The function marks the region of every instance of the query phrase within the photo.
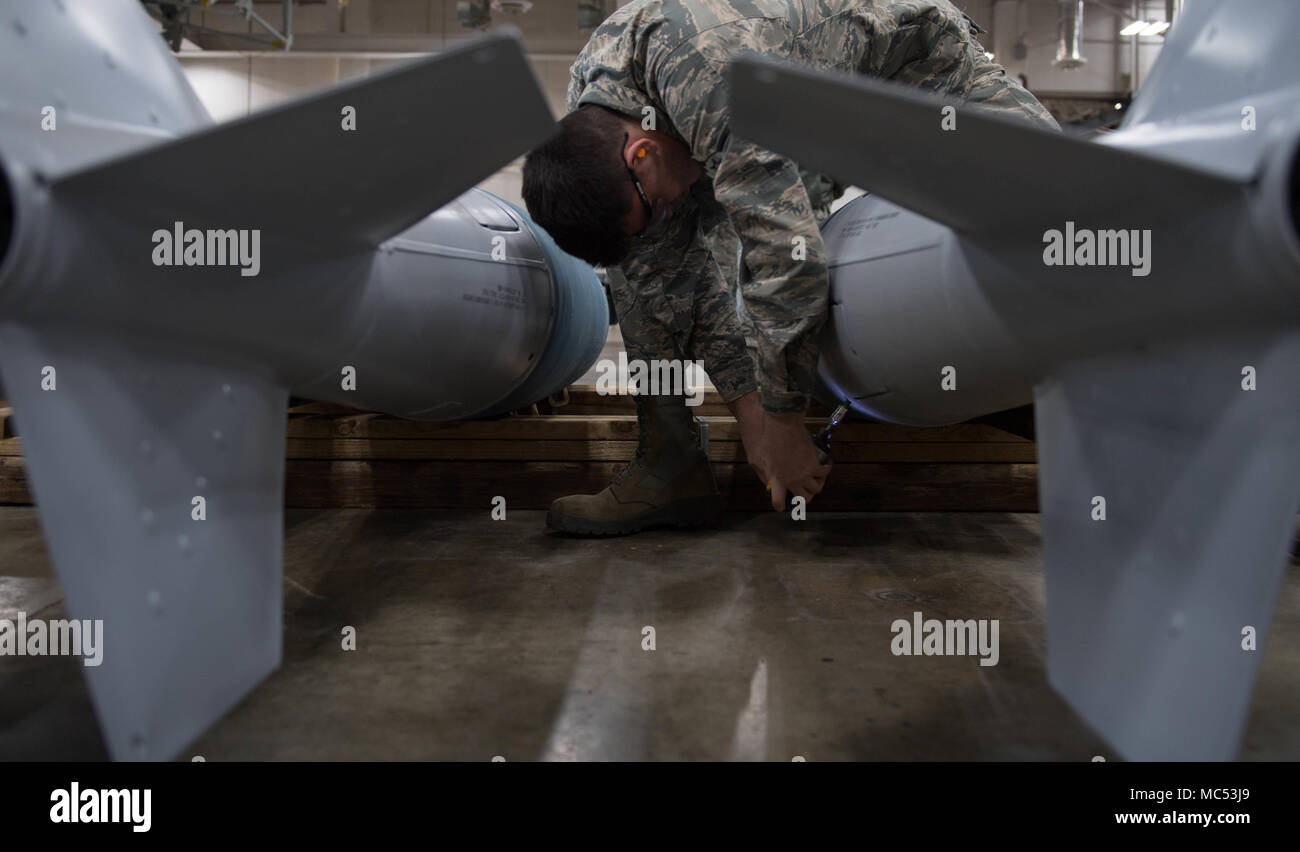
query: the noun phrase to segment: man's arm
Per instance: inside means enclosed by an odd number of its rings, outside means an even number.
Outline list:
[[[702,39],[682,46],[650,64],[647,81],[657,91],[672,124],[713,181],[713,195],[731,221],[742,245],[741,297],[755,333],[757,348],[757,370],[764,409],[775,414],[802,414],[809,405],[817,356],[817,339],[828,309],[829,282],[823,244],[811,205],[797,167],[791,161],[731,135],[726,66],[734,51],[726,39]]]
[[[741,241],[742,269],[741,298],[755,334],[758,379],[762,400],[762,430],[749,457],[769,475],[773,508],[783,510],[787,491],[809,500],[820,491],[830,466],[820,464],[802,420],[813,391],[818,339],[829,305],[829,282],[823,242],[797,168],[791,161],[749,143],[731,138],[725,64],[729,56],[702,48],[678,50],[654,67],[653,76],[670,121],[714,180],[714,196],[730,218]]]
[[[818,336],[824,324],[829,302],[829,282],[823,241],[797,167],[790,161],[747,142],[732,139],[723,154],[714,183],[714,195],[730,216],[742,245],[741,296],[756,337],[759,381],[764,409],[773,414],[804,414],[811,399],[818,353]]]
[[[811,399],[818,354],[818,339],[829,305],[829,283],[823,242],[804,186],[795,164],[753,144],[732,139],[724,151],[714,183],[715,196],[730,215],[742,244],[741,296],[756,337],[759,382],[764,412],[756,449],[749,453],[770,481],[772,508],[783,511],[787,492],[810,501],[822,488],[830,466],[820,463],[802,419]]]

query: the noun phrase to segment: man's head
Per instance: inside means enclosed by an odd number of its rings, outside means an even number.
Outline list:
[[[558,135],[532,151],[525,160],[523,175],[523,196],[530,214],[555,240],[562,249],[590,263],[610,265],[623,261],[629,250],[631,238],[670,216],[672,209],[687,193],[701,171],[684,144],[665,133],[642,130],[640,122],[599,106],[587,105],[562,118]]]

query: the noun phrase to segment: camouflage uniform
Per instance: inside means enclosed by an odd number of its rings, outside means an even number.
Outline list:
[[[805,174],[791,161],[731,135],[726,82],[727,62],[742,52],[753,51],[819,67],[858,71],[1055,127],[1052,117],[1026,90],[989,59],[971,33],[969,20],[947,0],[637,0],[615,12],[596,30],[571,69],[567,108],[594,103],[642,121],[651,107],[657,129],[679,138],[703,166],[703,175],[666,223],[636,239],[622,267],[628,282],[612,293],[630,357],[700,359],[726,401],[758,388],[766,411],[777,413],[803,412],[809,404],[817,358],[817,339],[828,310],[828,274],[816,213],[828,211],[830,180]],[[738,285],[750,327],[756,356],[748,353],[734,295]]]

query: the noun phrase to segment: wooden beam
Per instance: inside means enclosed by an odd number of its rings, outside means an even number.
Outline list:
[[[25,464],[23,458],[5,457],[0,457],[0,505],[31,505],[34,501],[27,484],[25,473]]]
[[[362,414],[331,417],[291,417],[286,425],[288,438],[449,439],[465,440],[482,439],[507,440],[637,440],[636,417],[628,415],[548,415],[512,416],[494,420],[468,421],[415,421],[375,414]],[[1001,442],[1028,444],[1032,442],[989,425],[968,423],[944,427],[913,427],[882,423],[846,422],[837,427],[832,439],[832,445],[862,441]],[[739,430],[733,417],[707,417],[710,440],[739,440]],[[823,418],[810,418],[806,422],[811,432],[828,422]]]
[[[491,498],[500,495],[514,508],[546,508],[558,495],[599,492],[637,451],[638,426],[627,397],[601,397],[579,387],[562,414],[513,415],[493,420],[440,422],[413,421],[329,403],[302,403],[291,407],[287,419],[287,505],[309,507],[348,506],[406,506],[418,508],[490,508]],[[848,421],[839,426],[831,442],[836,466],[825,491],[813,502],[818,511],[1033,511],[1037,509],[1035,443],[985,422],[926,428]],[[766,509],[766,495],[746,462],[737,424],[733,417],[693,411],[708,427],[710,457],[715,477],[730,509]],[[26,482],[20,438],[0,436],[0,503],[30,504],[32,498]],[[599,404],[606,413],[573,413],[574,406]],[[820,428],[825,418],[809,418],[809,430]],[[8,420],[8,407],[0,407],[0,430]]]
[[[521,509],[544,509],[558,496],[574,493],[597,493],[623,465],[617,462],[340,460],[291,460],[287,462],[286,505],[293,507],[384,507],[490,509],[492,496],[505,496],[508,506]],[[1037,511],[1036,465],[997,463],[892,463],[840,464],[813,506],[821,511]],[[720,462],[713,465],[714,476],[730,510],[765,510],[766,493],[747,464]],[[0,504],[30,505],[32,501],[22,458],[0,457]]]
[[[287,459],[360,459],[498,461],[629,461],[635,454],[638,442],[627,440],[382,440],[360,439],[294,439],[287,440]],[[871,462],[983,462],[1032,463],[1036,461],[1034,444],[1007,442],[835,442],[832,451],[836,464]],[[746,460],[742,444],[738,441],[710,438],[709,457],[714,462],[742,462]],[[0,456],[6,449],[0,445]]]

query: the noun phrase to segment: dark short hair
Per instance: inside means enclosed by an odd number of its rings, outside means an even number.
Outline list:
[[[620,148],[625,128],[617,113],[595,105],[586,105],[562,118],[558,134],[529,153],[524,163],[522,194],[529,213],[551,236],[564,251],[592,264],[613,265],[622,261],[629,252],[630,238],[622,232],[620,222],[631,210],[630,185]]]

